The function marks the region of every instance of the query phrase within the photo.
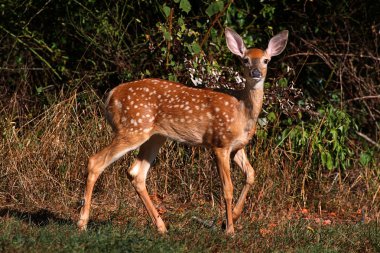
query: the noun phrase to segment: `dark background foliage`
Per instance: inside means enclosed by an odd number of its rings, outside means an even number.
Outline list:
[[[231,27],[240,33],[249,47],[265,48],[270,38],[283,29],[289,30],[290,36],[286,50],[271,61],[265,86],[265,102],[257,134],[246,149],[257,171],[257,183],[248,202],[247,212],[253,216],[256,211],[265,216],[277,209],[286,209],[290,206],[311,206],[316,209],[351,210],[364,205],[378,214],[380,167],[379,163],[380,121],[380,59],[379,44],[380,34],[380,1],[307,1],[262,1],[240,0],[199,1],[181,0],[168,1],[146,0],[125,1],[65,0],[48,1],[28,0],[23,1],[3,0],[0,5],[0,128],[2,132],[0,171],[0,204],[27,207],[75,211],[76,201],[80,198],[84,185],[85,171],[86,159],[107,143],[111,135],[101,115],[102,100],[106,92],[120,83],[147,77],[155,77],[179,81],[192,87],[195,79],[202,81],[198,86],[236,89],[235,74],[239,71],[240,61],[229,52],[225,44],[224,27]],[[190,202],[200,195],[209,200],[213,198],[217,182],[210,154],[200,149],[169,143],[163,149],[158,162],[159,172],[151,171],[149,184],[152,191],[160,194],[175,193],[181,203]],[[122,189],[127,183],[125,168],[118,164],[98,184],[95,195],[108,203],[114,198],[123,198],[126,193]],[[54,209],[48,203],[66,207]],[[177,167],[176,172],[169,172],[172,167]],[[56,192],[62,193],[58,198]]]
[[[2,21],[1,26],[1,103],[6,105],[11,97],[17,97],[17,109],[22,111],[17,120],[20,125],[24,114],[36,115],[42,106],[48,106],[55,103],[59,92],[67,93],[71,90],[95,89],[99,95],[120,83],[145,77],[159,77],[181,81],[192,86],[188,68],[195,66],[196,74],[202,73],[203,86],[216,87],[233,87],[227,77],[218,82],[212,76],[211,68],[226,66],[238,68],[239,62],[225,47],[223,28],[229,25],[242,35],[249,46],[265,48],[268,39],[282,29],[290,30],[289,44],[284,54],[272,61],[269,75],[267,103],[271,112],[269,121],[280,118],[282,129],[294,126],[315,116],[319,117],[326,107],[331,106],[347,113],[345,117],[351,122],[348,126],[347,138],[363,141],[356,133],[371,140],[370,149],[379,142],[379,82],[380,78],[378,45],[380,25],[378,15],[380,3],[367,1],[342,1],[338,3],[330,1],[193,1],[180,0],[163,2],[151,0],[125,1],[6,1],[1,4]]]

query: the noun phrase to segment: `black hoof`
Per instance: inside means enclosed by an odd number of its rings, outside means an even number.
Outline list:
[[[84,198],[83,200],[82,198],[79,202],[78,200],[78,208],[80,208],[84,206],[85,202]]]

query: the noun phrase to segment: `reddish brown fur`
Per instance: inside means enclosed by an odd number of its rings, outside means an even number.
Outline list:
[[[252,59],[261,59],[264,55],[264,51],[260,49],[254,48],[252,49],[248,49],[246,53],[246,57],[247,56]]]
[[[166,226],[150,198],[145,185],[147,173],[160,148],[168,138],[187,143],[211,147],[215,154],[218,169],[221,180],[226,207],[226,234],[234,234],[233,222],[240,216],[248,192],[254,181],[254,171],[245,153],[244,148],[256,130],[256,125],[263,101],[263,87],[267,66],[265,61],[270,59],[269,55],[277,55],[282,51],[286,44],[288,32],[284,31],[269,42],[268,48],[265,52],[259,49],[251,49],[247,50],[241,37],[230,29],[226,27],[226,36],[229,49],[235,54],[242,58],[251,59],[245,65],[244,74],[247,80],[245,89],[238,92],[233,96],[210,90],[191,88],[178,83],[157,79],[145,79],[119,85],[111,91],[106,103],[107,117],[116,133],[112,143],[89,159],[88,168],[89,173],[84,196],[84,205],[81,210],[81,215],[78,225],[80,229],[86,229],[89,216],[90,206],[93,188],[97,179],[106,167],[126,153],[137,148],[141,148],[136,160],[128,172],[133,186],[143,202],[150,217],[161,233],[166,232]],[[246,183],[234,208],[232,208],[233,187],[230,175],[230,156],[246,175]],[[261,74],[256,71],[260,70]]]
[[[234,234],[233,221],[240,216],[248,191],[254,180],[254,171],[247,158],[243,148],[255,132],[257,119],[261,109],[263,94],[263,89],[252,89],[251,83],[247,82],[246,87],[237,98],[229,95],[209,90],[204,90],[188,87],[178,83],[157,79],[145,79],[120,85],[111,91],[106,103],[107,117],[110,121],[115,131],[115,136],[111,144],[93,156],[89,159],[88,168],[89,173],[85,193],[85,199],[78,225],[81,229],[85,229],[88,221],[92,193],[95,182],[104,169],[114,161],[129,151],[140,147],[140,152],[134,164],[129,170],[132,183],[143,202],[152,220],[160,232],[166,232],[165,224],[153,204],[146,189],[145,182],[147,173],[150,166],[166,138],[197,145],[202,145],[210,147],[214,150],[223,187],[223,194],[226,201],[227,219],[227,234]],[[237,165],[246,173],[246,183],[233,210],[232,208],[232,198],[233,186],[231,181],[229,160],[231,152]]]
[[[237,99],[228,95],[209,90],[204,90],[195,88],[191,88],[178,83],[155,79],[145,79],[139,81],[123,84],[114,89],[108,101],[107,109],[111,116],[112,123],[116,128],[117,134],[135,134],[139,132],[144,132],[150,135],[156,134],[160,134],[176,140],[198,145],[223,147],[230,146],[232,141],[242,134],[238,119],[238,113],[240,104]],[[188,127],[195,123],[197,127]]]

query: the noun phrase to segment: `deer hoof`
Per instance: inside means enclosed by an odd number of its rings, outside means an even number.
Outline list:
[[[226,235],[233,238],[235,235],[234,227],[230,226],[232,227],[228,227],[226,230]]]
[[[87,220],[81,219],[77,222],[77,226],[79,230],[80,231],[86,231],[87,229]]]

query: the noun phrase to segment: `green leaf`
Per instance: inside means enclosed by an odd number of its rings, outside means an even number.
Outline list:
[[[325,158],[327,158],[326,165],[329,171],[330,169],[330,171],[334,168],[333,161],[332,157],[330,153],[326,153],[327,157]]]
[[[267,116],[267,118],[270,122],[274,122],[276,118],[276,114],[274,112],[270,112]]]
[[[362,166],[366,166],[371,162],[372,158],[371,154],[367,152],[364,152],[360,154],[360,163]]]
[[[167,41],[171,41],[172,39],[172,37],[168,30],[167,31],[166,27],[162,27],[162,31],[164,36],[164,39]]]
[[[172,81],[178,81],[176,76],[175,75],[170,73],[168,77],[169,80]]]
[[[191,51],[195,54],[199,54],[201,52],[201,48],[199,44],[196,42],[194,42],[191,46]]]
[[[268,4],[264,4],[262,10],[260,12],[261,15],[266,19],[272,20],[273,18],[274,13],[275,11],[275,7],[272,6]]]
[[[179,6],[181,10],[187,13],[189,13],[189,12],[191,9],[191,5],[189,1],[187,0],[181,0],[180,2],[180,6]]]
[[[284,88],[288,86],[288,82],[287,78],[282,78],[278,80],[278,83],[280,87]]]
[[[38,87],[36,88],[37,94],[41,94],[43,91],[43,87]]]
[[[321,152],[321,156],[322,166],[325,166],[326,164],[326,159],[327,161],[326,156],[326,152]]]
[[[165,15],[167,18],[170,14],[170,7],[168,7],[165,3],[162,8]]]
[[[184,31],[186,28],[185,23],[183,17],[179,17],[178,20],[178,24],[180,25],[181,29],[181,31]]]
[[[223,9],[224,4],[223,1],[216,1],[212,3],[211,3],[206,10],[206,14],[210,17],[211,17],[217,13],[222,11]]]

